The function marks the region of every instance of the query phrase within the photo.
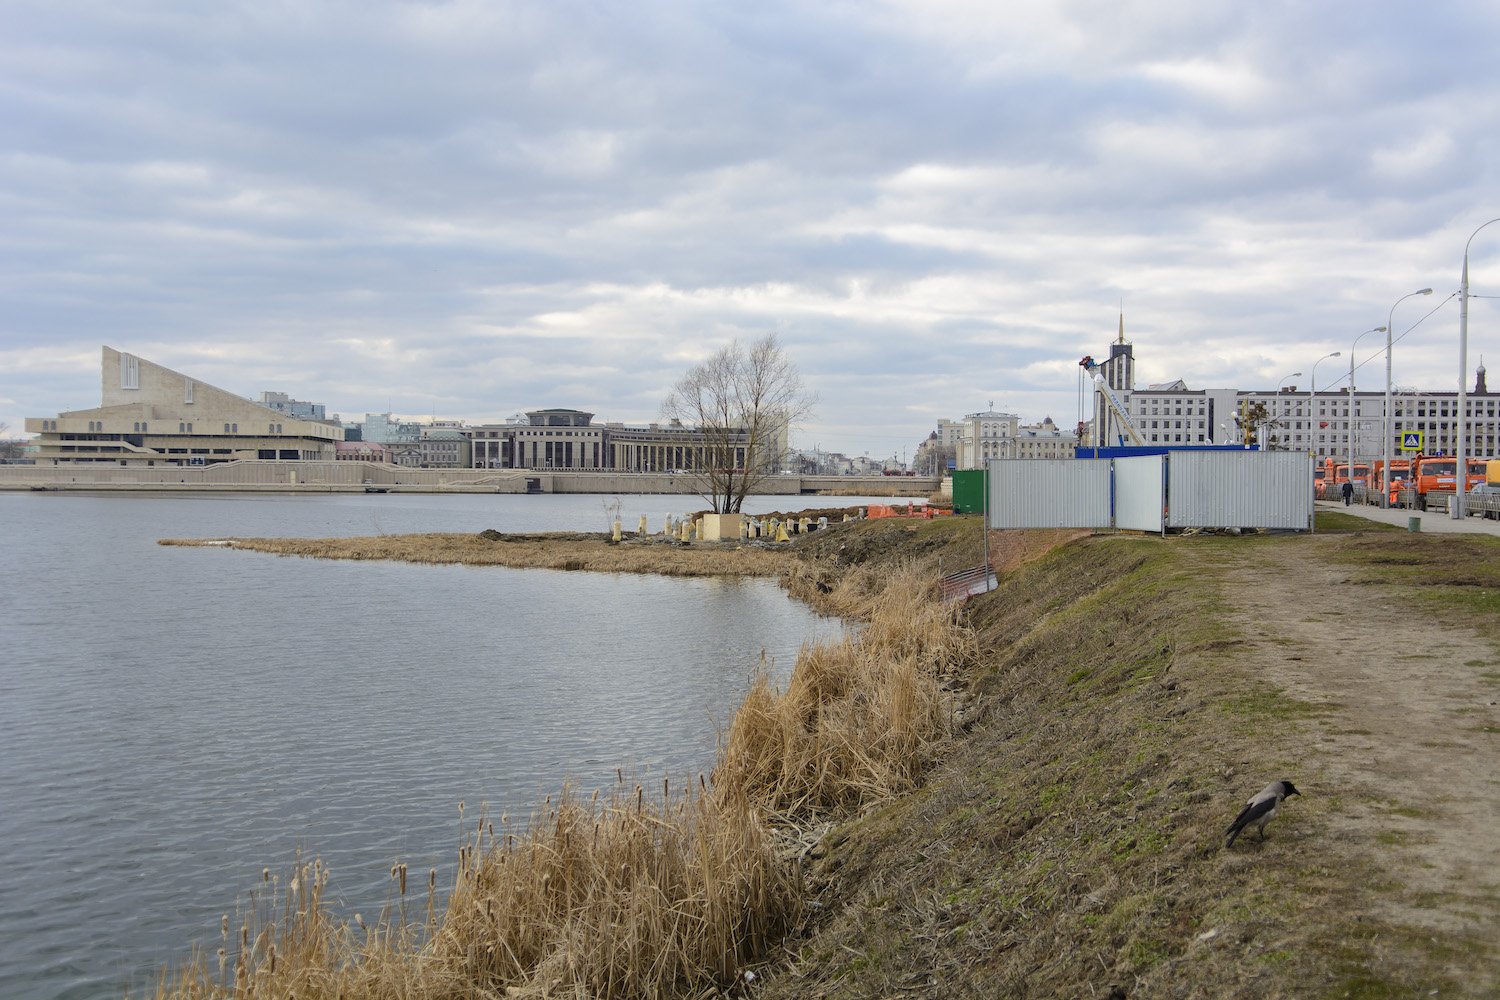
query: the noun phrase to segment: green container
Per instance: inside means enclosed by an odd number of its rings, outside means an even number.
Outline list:
[[[1421,532],[1421,519],[1417,516],[1412,516],[1408,518],[1408,532]]]
[[[982,513],[984,509],[986,470],[958,470],[953,473],[953,497],[955,513]]]

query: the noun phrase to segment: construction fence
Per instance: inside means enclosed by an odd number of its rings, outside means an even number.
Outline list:
[[[1184,449],[1157,455],[1111,458],[1038,460],[999,459],[988,462],[987,520],[991,529],[1042,529],[1135,530],[1161,533],[1169,529],[1212,528],[1311,530],[1313,525],[1313,458],[1306,453]]]

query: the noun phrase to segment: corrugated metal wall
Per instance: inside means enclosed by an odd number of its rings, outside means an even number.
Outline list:
[[[1313,459],[1309,454],[1296,452],[1201,452],[1183,450],[1171,452],[1168,457],[1168,527],[1243,527],[1311,530],[1313,509]]]
[[[1115,527],[1121,529],[1136,530],[1159,533],[1163,530],[1165,496],[1164,487],[1165,455],[1114,459]]]
[[[1106,459],[1004,459],[989,461],[989,523],[991,528],[1107,528],[1111,525],[1110,496],[1110,461]]]
[[[1069,460],[992,460],[989,464],[988,514],[991,528],[1111,528],[1159,532],[1165,528],[1245,528],[1310,530],[1313,522],[1312,457],[1304,453],[1193,450],[1172,451],[1166,456]]]

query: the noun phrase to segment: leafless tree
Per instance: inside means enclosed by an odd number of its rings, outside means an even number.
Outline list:
[[[769,477],[780,474],[789,427],[808,417],[817,399],[804,386],[796,367],[788,360],[774,333],[765,335],[745,348],[737,339],[682,376],[662,405],[663,417],[693,426],[696,436],[687,473],[696,477],[699,492],[718,513],[740,513],[745,497],[759,492]]]

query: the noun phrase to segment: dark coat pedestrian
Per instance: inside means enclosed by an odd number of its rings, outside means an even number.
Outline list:
[[[1341,487],[1342,498],[1345,506],[1350,506],[1354,491],[1352,482],[1346,480]]]

